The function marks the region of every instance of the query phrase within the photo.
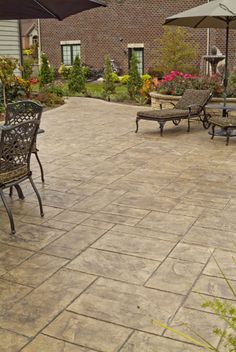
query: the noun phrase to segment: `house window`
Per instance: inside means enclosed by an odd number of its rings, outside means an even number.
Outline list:
[[[129,67],[130,69],[130,61],[132,57],[133,54],[135,54],[138,60],[138,70],[141,76],[142,75],[144,74],[144,47],[136,47],[135,43],[134,45],[130,44],[129,46],[128,44],[128,53]]]
[[[62,63],[67,66],[69,66],[73,65],[75,59],[78,54],[80,58],[80,42],[74,41],[67,41],[65,42],[61,42],[61,43]]]

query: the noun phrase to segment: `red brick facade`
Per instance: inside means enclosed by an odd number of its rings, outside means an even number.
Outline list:
[[[128,61],[127,48],[128,44],[136,43],[140,43],[144,44],[144,67],[145,73],[156,62],[158,62],[158,39],[163,33],[163,23],[165,18],[182,11],[201,4],[206,3],[206,0],[185,0],[179,1],[167,0],[163,1],[157,0],[109,0],[109,4],[107,8],[97,8],[68,18],[61,22],[54,20],[42,20],[41,24],[42,50],[48,54],[51,64],[55,67],[59,67],[61,62],[61,51],[60,42],[67,40],[81,40],[81,59],[83,63],[99,68],[103,67],[104,56],[108,55],[117,62],[123,69],[125,73],[128,68]],[[199,43],[199,64],[202,62],[201,57],[206,54],[207,46],[207,29],[196,29],[192,31],[195,40]],[[224,30],[217,31],[212,30],[211,45],[215,44],[224,52],[224,48],[225,35]],[[230,45],[231,61],[232,62],[233,45]],[[230,43],[232,43],[236,35],[232,35]]]

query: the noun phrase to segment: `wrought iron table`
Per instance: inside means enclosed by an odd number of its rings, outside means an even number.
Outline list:
[[[212,126],[212,131],[207,132],[211,135],[212,135],[211,139],[213,139],[215,135],[216,136],[226,137],[226,146],[227,144],[228,146],[230,137],[235,137],[236,135],[236,116],[229,116],[229,112],[234,111],[236,111],[236,106],[232,105],[214,104],[210,104],[206,106],[206,109],[218,110],[223,111],[223,117],[222,115],[212,116],[209,114],[210,115],[209,120]],[[220,129],[216,131],[215,130],[216,125],[217,126],[221,128]]]

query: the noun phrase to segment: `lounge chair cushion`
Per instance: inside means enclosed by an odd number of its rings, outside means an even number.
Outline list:
[[[189,114],[189,111],[187,110],[175,109],[176,108],[172,109],[154,110],[141,111],[137,113],[137,115],[138,117],[152,120],[152,119],[156,120],[161,119],[168,119],[187,118]]]

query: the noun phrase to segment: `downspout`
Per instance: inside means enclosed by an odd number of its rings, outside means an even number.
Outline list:
[[[38,30],[38,63],[40,69],[41,66],[41,48],[42,44],[41,39],[41,26],[40,19],[37,20]]]
[[[18,20],[18,24],[19,38],[19,42],[20,58],[20,65],[23,66],[23,51],[22,40],[22,36],[21,25],[20,20]],[[21,77],[22,75],[22,70],[21,72]]]

